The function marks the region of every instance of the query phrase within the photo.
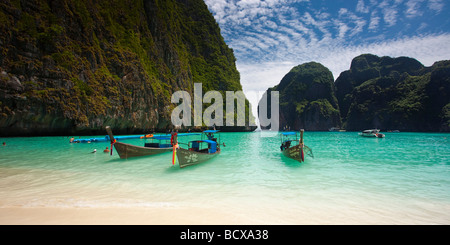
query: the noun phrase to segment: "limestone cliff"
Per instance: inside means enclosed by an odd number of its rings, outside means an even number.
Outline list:
[[[314,62],[310,62],[292,68],[290,72],[286,74],[278,85],[266,91],[270,98],[270,91],[279,91],[279,101],[280,105],[279,110],[280,123],[279,126],[281,130],[286,129],[297,130],[301,129],[322,131],[327,130],[332,127],[340,127],[341,123],[339,109],[335,93],[334,80],[331,71],[319,63]],[[269,104],[269,112],[270,110],[270,102]]]
[[[422,131],[450,131],[450,61],[436,62],[432,67],[426,67],[413,58],[405,57],[391,58],[365,54],[353,59],[350,70],[342,72],[336,81],[337,95],[345,128],[349,130],[360,130],[370,128],[379,128],[383,130]]]
[[[450,132],[450,61],[438,61],[430,67],[426,67],[416,60],[408,57],[380,57],[370,54],[364,54],[353,59],[349,70],[342,72],[334,83],[331,71],[317,63],[312,62],[295,67],[281,80],[280,84],[267,90],[270,99],[270,91],[279,91],[280,110],[280,129],[289,128],[294,131],[303,128],[307,130],[327,130],[332,127],[340,127],[350,131],[357,131],[372,128],[386,130],[441,132]]]
[[[104,134],[104,125],[110,125],[116,133],[138,133],[171,128],[170,117],[172,110],[176,105],[169,102],[173,92],[184,89],[193,95],[193,83],[202,83],[204,92],[211,90],[228,91],[242,90],[233,52],[222,39],[218,25],[202,0],[130,0],[112,1],[66,0],[57,1],[47,0],[5,0],[0,2],[0,95],[0,136],[29,135]]]

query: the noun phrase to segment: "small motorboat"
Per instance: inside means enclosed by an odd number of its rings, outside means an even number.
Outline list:
[[[380,130],[378,129],[368,129],[370,130],[365,130],[359,133],[359,135],[365,137],[369,137],[384,138],[385,136],[384,134],[380,133],[379,134]]]

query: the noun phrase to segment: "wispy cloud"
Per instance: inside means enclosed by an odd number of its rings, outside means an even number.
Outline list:
[[[369,9],[365,4],[364,0],[358,0],[356,8],[356,11],[362,13],[369,13]]]
[[[383,19],[387,24],[388,27],[390,27],[396,24],[397,20],[397,15],[398,11],[394,8],[385,8],[383,11]]]
[[[429,9],[430,9],[436,12],[436,13],[440,13],[443,10],[444,6],[443,0],[429,0],[428,3],[428,5]]]
[[[371,14],[370,19],[370,23],[368,28],[370,31],[374,31],[377,30],[378,26],[379,26],[380,18],[377,11],[373,11]]]
[[[367,22],[362,17],[358,16],[347,9],[343,8],[342,7],[339,11],[339,24],[346,23],[348,23],[353,26],[350,31],[349,37],[350,35],[350,37],[355,35],[363,31],[363,29]]]
[[[420,5],[426,0],[410,0],[406,2],[406,9],[405,14],[406,12],[406,17],[411,18],[418,17],[416,16],[420,16],[424,13],[421,11],[421,7]]]

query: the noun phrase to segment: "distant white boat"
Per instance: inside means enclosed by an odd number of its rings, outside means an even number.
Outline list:
[[[385,135],[378,132],[381,130],[377,129],[368,129],[370,130],[365,130],[359,133],[360,136],[367,137],[371,137],[384,138],[385,136]]]

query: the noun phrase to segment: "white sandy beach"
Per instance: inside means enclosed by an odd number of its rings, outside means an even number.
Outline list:
[[[0,225],[184,225],[235,224],[246,223],[242,220],[238,220],[232,217],[222,216],[218,215],[213,212],[209,212],[208,219],[197,219],[195,210],[172,209],[158,208],[51,208],[43,207],[41,208],[0,208]],[[196,210],[199,212],[208,212],[210,211]]]
[[[35,207],[11,207],[9,208],[0,208],[0,225],[399,225],[419,225],[448,224],[449,216],[436,216],[433,220],[426,216],[411,216],[406,212],[392,210],[369,208],[357,211],[353,210],[344,210],[340,211],[333,209],[310,209],[303,212],[292,212],[288,210],[275,214],[262,215],[258,210],[259,215],[251,211],[251,207],[241,212],[214,210],[215,209],[195,208],[140,207],[134,208],[127,207],[97,208],[75,208]]]

